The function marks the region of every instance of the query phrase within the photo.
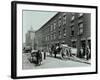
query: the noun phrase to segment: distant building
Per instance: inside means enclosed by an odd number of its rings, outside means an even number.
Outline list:
[[[62,44],[60,43],[69,44],[67,45],[78,49],[77,54],[79,54],[80,47],[83,47],[85,49],[88,44],[90,48],[91,46],[91,26],[90,28],[91,24],[90,26],[91,23],[90,22],[91,14],[87,13],[79,13],[63,12],[58,12],[58,14],[57,14],[53,17],[45,24],[38,30],[37,30],[35,34],[36,36],[35,35],[36,47],[38,49],[44,49],[48,51],[49,48],[53,45],[55,45],[59,43]],[[86,53],[86,52],[87,51],[83,52]]]
[[[35,35],[35,31],[31,28],[26,34],[26,42],[25,40],[26,46],[30,46],[33,50],[34,49],[34,45],[35,41],[34,42]]]

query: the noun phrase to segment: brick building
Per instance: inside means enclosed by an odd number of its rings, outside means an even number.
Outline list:
[[[88,13],[79,13],[63,12],[59,12],[53,17],[45,24],[38,30],[35,33],[35,37],[36,49],[43,49],[48,50],[51,46],[59,43],[63,43],[68,44],[68,46],[74,47],[77,48],[79,54],[80,47],[82,47],[86,48],[86,47],[88,44],[90,48],[91,44],[91,40],[90,38],[91,36],[90,19],[91,15]],[[83,51],[87,52],[85,50]]]

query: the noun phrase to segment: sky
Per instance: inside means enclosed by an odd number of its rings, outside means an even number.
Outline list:
[[[25,42],[25,35],[27,32],[27,31],[31,29],[32,26],[33,30],[35,30],[35,31],[39,29],[41,27],[48,21],[56,14],[57,14],[57,12],[45,11],[39,11],[27,10],[23,10],[23,42]]]

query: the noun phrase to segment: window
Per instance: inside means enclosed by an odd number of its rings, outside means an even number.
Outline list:
[[[51,32],[53,29],[53,25],[51,25]]]
[[[79,18],[78,23],[82,23],[83,21],[83,19],[80,19]]]
[[[48,36],[48,42],[49,40],[49,34]]]
[[[56,38],[56,34],[54,34],[54,41]]]
[[[56,28],[56,20],[54,23],[54,31]]]
[[[73,32],[72,30],[71,35],[74,36],[74,31]]]
[[[49,42],[50,40],[50,34],[49,36]]]
[[[46,35],[46,38],[45,36],[47,42],[48,38]]]
[[[54,40],[54,34],[52,34],[52,40]]]
[[[51,41],[52,39],[52,33],[51,35]]]
[[[83,34],[83,23],[79,23],[79,35]]]
[[[74,21],[75,20],[75,16],[73,15],[71,19],[71,21]]]
[[[75,13],[71,13],[72,17],[71,18],[71,22],[75,20]]]
[[[61,38],[61,31],[59,31],[59,38]]]
[[[64,34],[63,34],[65,38],[66,36],[66,29],[65,28],[63,30]]]
[[[71,36],[74,36],[74,26],[72,24],[71,29]]]
[[[51,40],[55,39],[54,38],[54,34],[51,34]]]
[[[64,14],[63,17],[63,25],[67,24],[66,23],[66,14]]]
[[[76,48],[76,41],[73,41],[72,43],[72,47],[75,48]]]
[[[61,17],[59,17],[58,26],[61,27]]]
[[[78,17],[82,17],[84,14],[83,13],[79,13]]]

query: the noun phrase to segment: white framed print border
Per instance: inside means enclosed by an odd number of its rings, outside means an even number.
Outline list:
[[[97,27],[98,21],[98,7],[96,6],[83,5],[63,4],[50,3],[34,2],[14,1],[12,1],[11,4],[11,78],[15,79],[26,78],[48,77],[57,76],[63,76],[91,74],[97,74],[98,70],[98,64],[97,57],[98,59],[97,49],[98,49],[97,45],[98,43],[97,39],[98,31],[97,33],[98,25]]]

